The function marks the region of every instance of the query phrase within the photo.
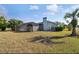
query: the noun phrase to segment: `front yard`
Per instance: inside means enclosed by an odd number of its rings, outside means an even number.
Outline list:
[[[15,32],[7,31],[5,32],[0,32],[0,53],[79,53],[79,37],[69,37],[58,39],[51,39],[51,41],[56,42],[62,42],[64,43],[60,43],[46,44],[34,42],[30,42],[34,37],[39,36],[60,36],[69,34],[72,33],[68,31],[58,32]],[[79,33],[78,31],[77,33]]]

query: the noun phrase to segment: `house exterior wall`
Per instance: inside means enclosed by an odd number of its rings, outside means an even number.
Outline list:
[[[43,19],[43,30],[46,31],[55,31],[55,29],[56,25],[53,23],[48,22],[46,19]]]
[[[39,25],[39,29],[37,30],[42,31],[43,31],[43,23],[42,23],[40,24]]]
[[[16,31],[22,31],[20,32],[27,31],[28,31],[28,28],[26,24],[24,25],[19,26],[21,27],[16,27]],[[33,26],[33,30],[32,28],[33,31],[38,31],[39,27],[40,26]]]
[[[56,28],[55,24],[49,23],[48,22],[48,27],[50,31],[55,31],[55,26]]]
[[[46,19],[43,19],[43,30],[46,31],[49,29],[48,26]]]
[[[27,26],[25,25],[23,25],[19,27],[16,27],[16,31],[27,31]]]
[[[33,26],[33,31],[38,31],[39,27],[40,26]]]

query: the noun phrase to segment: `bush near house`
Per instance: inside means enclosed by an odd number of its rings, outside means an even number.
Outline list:
[[[5,31],[7,26],[7,21],[4,16],[0,16],[0,27],[1,31]]]
[[[23,23],[23,21],[16,19],[10,19],[8,22],[8,26],[7,27],[11,28],[12,31],[15,31],[15,28],[18,24],[19,25]]]
[[[55,27],[56,31],[63,31],[65,28],[65,24],[60,22],[55,22],[57,23],[57,27]]]
[[[56,27],[56,29],[55,27],[56,31],[63,31],[65,29],[62,27]]]
[[[2,24],[1,26],[0,24],[1,31],[5,31],[7,27],[7,25],[6,24]]]

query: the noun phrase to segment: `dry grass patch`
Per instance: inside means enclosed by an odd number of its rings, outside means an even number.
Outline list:
[[[67,35],[71,33],[70,31],[55,32],[41,32],[43,31],[39,32],[12,32],[9,31],[5,32],[0,32],[0,53],[79,53],[79,38],[67,37],[68,38],[55,39],[51,39],[51,41],[56,42],[66,42],[64,43],[58,44],[60,43],[56,44],[52,44],[48,45],[42,43],[32,42],[29,41],[33,40],[34,37],[41,36],[45,37],[48,36],[58,36]]]

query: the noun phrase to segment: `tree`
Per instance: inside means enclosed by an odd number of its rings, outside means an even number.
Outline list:
[[[79,9],[75,9],[72,13],[66,13],[64,17],[66,19],[68,18],[72,19],[70,23],[72,26],[72,32],[71,36],[76,36],[77,35],[76,31],[76,27],[78,23],[76,22],[78,22],[77,19],[79,16],[79,11],[78,13]]]
[[[11,31],[15,31],[15,27],[18,25],[22,24],[23,22],[20,20],[14,19],[10,19],[8,22],[8,27],[9,27],[13,30]]]
[[[71,31],[72,27],[71,23],[70,23],[67,25],[68,31]]]
[[[4,16],[0,16],[0,27],[3,32],[6,28],[7,26],[7,19],[6,21]]]
[[[57,27],[55,27],[56,31],[63,31],[65,28],[65,24],[60,22],[56,22]]]

